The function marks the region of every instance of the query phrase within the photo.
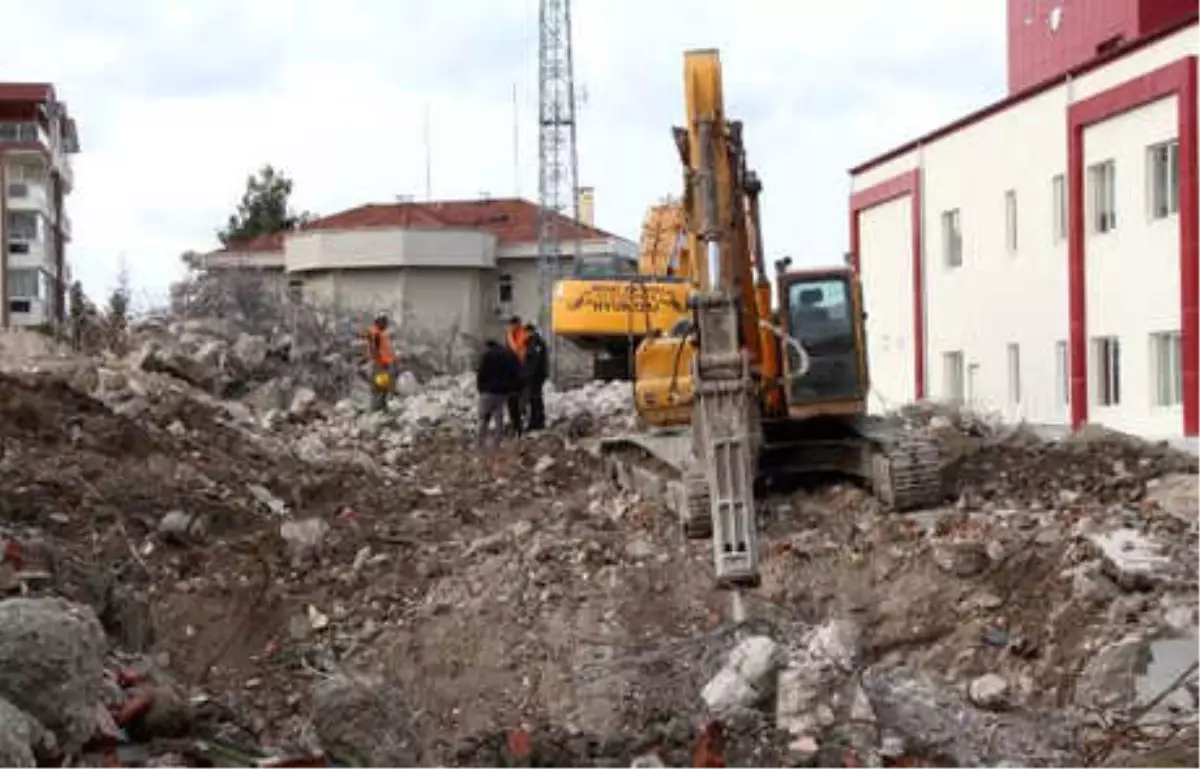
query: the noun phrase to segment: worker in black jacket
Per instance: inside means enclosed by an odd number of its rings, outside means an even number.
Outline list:
[[[488,340],[476,371],[476,382],[479,399],[479,417],[478,440],[480,447],[485,447],[494,428],[495,444],[499,444],[504,432],[504,412],[506,403],[513,394],[521,390],[521,371],[520,364],[515,354],[494,340]]]
[[[528,408],[528,418],[527,429],[531,431],[545,429],[545,411],[543,397],[543,390],[549,374],[549,354],[547,344],[532,324],[527,324],[526,328],[527,334],[527,346],[524,367],[525,402]]]

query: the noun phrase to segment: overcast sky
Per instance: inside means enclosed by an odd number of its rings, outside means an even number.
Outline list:
[[[248,172],[269,161],[295,178],[294,205],[323,214],[425,191],[424,110],[430,111],[433,198],[536,195],[537,0],[0,0],[0,81],[52,81],[78,122],[83,150],[76,159],[76,188],[68,203],[76,231],[69,258],[93,297],[111,289],[122,253],[135,286],[146,297],[160,295],[181,270],[178,257],[184,250],[215,247],[214,231],[237,204]],[[574,0],[575,81],[586,97],[578,115],[580,183],[595,186],[597,225],[635,239],[646,207],[665,194],[679,192],[680,171],[669,128],[682,122],[682,51],[717,46],[723,57],[728,112],[744,121],[750,159],[764,180],[764,238],[769,258],[791,253],[798,264],[839,261],[847,246],[848,167],[1004,94],[1004,0],[860,0],[839,3],[795,0]],[[512,86],[518,96],[518,162],[514,164]]]

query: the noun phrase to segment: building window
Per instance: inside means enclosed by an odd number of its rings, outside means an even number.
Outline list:
[[[943,381],[944,399],[950,403],[959,404],[963,403],[964,397],[964,360],[962,351],[943,352]]]
[[[1107,160],[1089,167],[1088,172],[1091,192],[1092,218],[1092,230],[1097,233],[1106,233],[1116,228],[1115,181],[1115,161]]]
[[[1064,407],[1070,404],[1070,363],[1068,342],[1059,340],[1055,345],[1056,382],[1058,394],[1057,400],[1059,407]]]
[[[500,274],[498,278],[498,300],[503,305],[510,305],[513,301],[513,280],[511,275],[507,274]]]
[[[1150,338],[1154,400],[1155,406],[1176,406],[1182,403],[1183,382],[1181,361],[1182,343],[1180,331],[1153,333]]]
[[[7,215],[7,223],[6,232],[9,240],[29,241],[36,240],[38,236],[38,213],[30,211],[10,211]]]
[[[33,269],[13,269],[8,272],[8,299],[39,299],[39,278],[38,271]]]
[[[959,209],[953,209],[942,213],[943,249],[945,266],[953,268],[960,267],[962,263],[962,239]]]
[[[8,167],[7,179],[11,182],[27,182],[43,184],[46,182],[46,173],[42,166],[26,163],[14,163]]]
[[[1092,340],[1094,392],[1096,393],[1096,403],[1100,406],[1115,406],[1120,404],[1120,350],[1118,337],[1097,337]]]
[[[1179,147],[1177,139],[1148,147],[1147,153],[1148,185],[1148,198],[1150,206],[1150,214],[1153,219],[1161,219],[1178,212],[1179,172]]]
[[[1008,343],[1007,348],[1008,400],[1010,405],[1016,405],[1020,403],[1022,398],[1021,387],[1020,354],[1019,345],[1015,343]]]
[[[4,123],[0,123],[0,142],[5,141],[34,142],[38,141],[38,132],[36,123],[29,122],[17,123],[8,122]]]
[[[1007,190],[1005,194],[1006,228],[1006,239],[1007,249],[1010,254],[1016,254],[1018,246],[1017,211],[1017,200],[1015,190]]]
[[[1056,174],[1052,180],[1053,231],[1054,242],[1059,243],[1066,239],[1066,198],[1065,179],[1063,174]]]

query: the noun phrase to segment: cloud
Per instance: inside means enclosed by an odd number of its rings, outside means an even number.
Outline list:
[[[428,118],[432,194],[438,198],[537,193],[537,0],[456,0],[453,4],[408,0],[208,0],[204,3],[122,0],[83,4],[69,0],[0,0],[5,29],[20,29],[0,49],[0,69],[7,79],[53,81],[79,122],[83,151],[76,159],[76,190],[69,200],[76,235],[69,254],[77,273],[95,296],[113,287],[122,253],[135,284],[159,297],[179,271],[179,253],[215,245],[214,235],[241,195],[246,175],[267,161],[286,170],[295,180],[295,207],[327,213],[400,194],[424,195],[426,184],[425,114]],[[580,91],[578,146],[581,182],[595,187],[598,225],[635,239],[647,205],[680,187],[680,170],[669,128],[682,121],[682,51],[693,47],[721,49],[729,116],[744,120],[751,160],[764,179],[764,231],[769,258],[791,253],[799,265],[838,261],[846,246],[847,167],[1003,95],[1004,3],[973,4],[969,14],[951,0],[825,4],[772,1],[577,0],[573,5],[575,75]],[[514,159],[514,85],[517,93],[517,155]]]

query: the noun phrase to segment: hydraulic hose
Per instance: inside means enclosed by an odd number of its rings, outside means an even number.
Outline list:
[[[759,323],[761,327],[770,331],[777,337],[793,348],[798,354],[800,360],[799,369],[788,374],[785,378],[789,382],[800,378],[806,375],[810,369],[811,365],[810,357],[799,340],[787,333],[781,328],[770,323],[764,319],[760,319]]]

